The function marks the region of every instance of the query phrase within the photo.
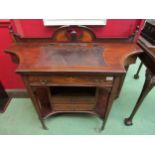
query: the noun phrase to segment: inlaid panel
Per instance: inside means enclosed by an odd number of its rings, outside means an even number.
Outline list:
[[[102,66],[104,65],[103,52],[104,51],[103,47],[84,47],[73,45],[68,45],[68,47],[65,46],[65,49],[64,46],[58,47],[52,47],[52,48],[49,46],[43,48],[45,54],[41,56],[42,60],[41,58],[39,62],[38,61],[38,65],[40,65],[45,62],[50,63],[45,65],[50,65],[50,64],[54,65],[63,66],[65,65],[70,66]]]

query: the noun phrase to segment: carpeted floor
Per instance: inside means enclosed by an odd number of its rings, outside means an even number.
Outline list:
[[[4,114],[0,114],[0,135],[7,135],[14,134],[12,135],[23,134],[27,134],[38,135],[42,134],[49,135],[47,134],[56,135],[63,135],[61,134],[70,135],[72,134],[77,135],[99,135],[97,134],[106,135],[141,135],[148,134],[146,135],[155,134],[155,93],[155,89],[152,90],[144,101],[140,109],[137,113],[135,117],[133,122],[133,126],[126,127],[123,123],[125,117],[129,116],[138,97],[142,88],[144,82],[145,72],[145,67],[143,66],[141,71],[139,80],[134,80],[133,77],[134,73],[136,72],[140,62],[141,61],[137,60],[136,64],[130,66],[129,70],[124,83],[120,96],[114,103],[110,114],[104,131],[100,132],[97,130],[100,128],[102,121],[98,118],[94,116],[87,115],[81,114],[66,114],[62,115],[54,116],[50,118],[45,121],[48,128],[48,130],[43,130],[39,121],[36,113],[31,102],[28,98],[21,99],[17,98],[13,98],[7,110]]]

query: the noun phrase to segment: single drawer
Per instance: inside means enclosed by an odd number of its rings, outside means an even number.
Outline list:
[[[107,77],[105,76],[97,78],[96,77],[82,76],[53,76],[45,75],[41,76],[33,75],[34,76],[29,76],[28,78],[30,85],[34,85],[35,86],[40,85],[44,86],[42,85],[57,86],[59,85],[64,86],[62,85],[67,86],[96,86],[100,85],[101,87],[101,85],[108,86],[112,86],[113,81],[113,77]]]

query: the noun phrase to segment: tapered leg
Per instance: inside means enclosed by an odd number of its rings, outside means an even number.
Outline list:
[[[132,125],[132,121],[134,116],[141,105],[143,101],[146,96],[151,90],[155,84],[155,75],[148,70],[146,72],[146,77],[144,85],[141,93],[133,110],[130,116],[124,120],[125,125],[130,126],[128,125]]]
[[[115,99],[117,99],[120,95],[124,82],[126,75],[126,73],[121,77],[119,78],[119,82],[118,91],[117,91]],[[130,66],[125,66],[126,72],[127,72],[129,67]]]
[[[108,117],[112,106],[113,100],[114,100],[116,96],[114,95],[116,94],[118,89],[117,89],[120,83],[119,82],[119,78],[121,77],[116,77],[114,80],[113,86],[111,91],[111,95],[110,95],[106,109],[105,115],[103,119],[102,118],[103,122],[102,125],[100,129],[101,131],[104,130]]]
[[[101,126],[100,131],[104,130],[106,122],[105,120],[104,122],[104,118]]]
[[[41,110],[37,100],[35,96],[33,90],[32,92],[32,88],[31,88],[27,79],[26,76],[23,76],[23,79],[26,87],[28,91],[31,98],[33,104],[38,115],[40,121],[43,128],[43,129],[47,130],[48,128],[46,126],[42,117]]]
[[[136,74],[134,75],[134,79],[139,79],[139,73],[143,64],[142,62],[141,62],[138,69]]]
[[[48,129],[45,124],[43,119],[41,118],[39,118],[42,125],[43,129],[48,130]]]

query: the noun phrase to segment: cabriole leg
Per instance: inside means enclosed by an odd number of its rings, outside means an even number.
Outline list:
[[[124,120],[125,125],[129,126],[132,125],[132,121],[134,116],[141,105],[143,101],[146,96],[151,90],[155,84],[155,75],[148,70],[146,72],[146,77],[142,91],[133,110],[130,116]]]

